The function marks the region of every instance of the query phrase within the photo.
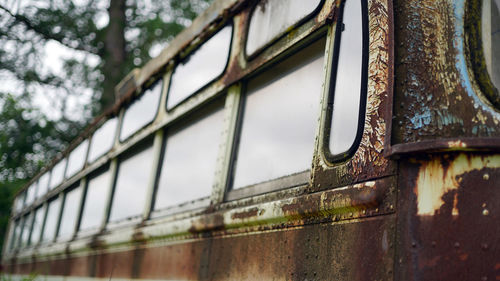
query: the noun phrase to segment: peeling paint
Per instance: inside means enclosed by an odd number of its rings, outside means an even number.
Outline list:
[[[418,215],[434,215],[444,203],[442,196],[449,191],[457,189],[460,183],[460,176],[465,173],[474,170],[489,168],[500,168],[500,155],[479,157],[469,157],[465,154],[461,154],[451,161],[447,167],[443,167],[441,159],[437,158],[429,162],[422,163],[415,188],[415,194],[417,195],[418,209]]]

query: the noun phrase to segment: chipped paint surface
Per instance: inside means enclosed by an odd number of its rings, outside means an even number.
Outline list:
[[[417,215],[434,215],[444,203],[441,197],[446,193],[456,189],[460,186],[461,177],[464,173],[485,168],[500,168],[500,156],[469,157],[463,153],[448,163],[447,166],[443,166],[442,159],[436,158],[426,163],[420,167],[419,174],[415,189],[415,194],[417,194],[418,208]]]

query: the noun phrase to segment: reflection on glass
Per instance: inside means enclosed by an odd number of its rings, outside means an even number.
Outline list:
[[[26,194],[27,193],[23,192],[17,196],[15,200],[15,208],[16,212],[20,212],[23,208],[24,207],[24,203],[26,195]]]
[[[271,68],[252,80],[248,84],[238,150],[235,165],[233,188],[239,188],[284,176],[308,170],[311,166],[322,85],[323,81],[323,57],[325,42],[324,37],[310,46]]]
[[[87,152],[89,142],[87,138],[75,148],[70,154],[68,158],[68,164],[66,170],[66,178],[69,178],[78,172],[83,168],[85,163],[85,159]]]
[[[58,196],[58,198],[54,200],[49,203],[48,208],[47,214],[45,222],[45,227],[43,231],[42,240],[43,241],[50,241],[54,239],[59,216],[59,213],[61,204],[61,200]]]
[[[141,215],[144,209],[148,183],[152,167],[153,146],[150,144],[147,148],[128,158],[120,162],[117,177],[113,201],[111,208],[110,221],[114,222],[117,221],[135,216]]]
[[[156,116],[160,98],[161,94],[162,84],[160,80],[151,88],[145,91],[141,97],[133,102],[126,110],[123,119],[122,126],[120,134],[120,141],[123,141],[140,129],[149,123],[153,121]]]
[[[500,91],[500,0],[486,0],[482,2],[482,19],[481,24],[483,49],[488,73],[493,84]]]
[[[27,215],[25,215],[23,219],[23,226],[21,243],[21,247],[25,247],[28,245],[30,232],[31,232],[31,228],[33,216],[29,214]]]
[[[51,175],[49,187],[52,189],[56,187],[60,184],[61,184],[64,178],[64,175],[66,164],[67,159],[65,158],[61,160],[53,167]]]
[[[35,209],[35,212],[32,230],[32,234],[30,239],[30,243],[31,245],[35,245],[40,241],[40,237],[42,228],[44,215],[43,209],[42,207]]]
[[[220,75],[225,69],[228,60],[232,30],[232,26],[226,26],[218,32],[185,60],[181,64],[177,65],[171,79],[167,102],[167,109],[170,109]]]
[[[36,193],[37,186],[37,182],[33,182],[27,190],[26,201],[25,205],[28,206],[32,204],[34,202]]]
[[[340,35],[340,45],[336,78],[333,105],[333,112],[329,144],[330,154],[335,155],[347,152],[354,143],[358,130],[361,94],[363,45],[362,12],[361,0],[354,1],[346,1],[343,13],[343,18],[344,28]]]
[[[40,197],[47,193],[48,189],[49,191],[49,185],[48,187],[50,175],[50,171],[49,171],[45,173],[39,178],[38,183],[37,196],[35,197]]]
[[[14,249],[17,248],[18,244],[17,244],[20,233],[20,228],[21,224],[19,219],[15,221],[13,231],[10,239],[10,249]]]
[[[117,127],[117,121],[119,120],[115,117],[106,121],[101,127],[96,130],[92,136],[92,138],[89,149],[88,162],[91,163],[96,160],[110,150],[113,146]]]
[[[220,109],[203,118],[193,123],[179,131],[175,132],[169,132],[166,138],[165,153],[156,197],[155,210],[209,196],[211,192],[212,185],[214,180],[215,167],[223,120],[223,111]]]
[[[74,232],[78,217],[78,213],[82,194],[82,188],[83,187],[79,186],[66,193],[65,198],[61,220],[58,236],[64,238],[70,237]]]
[[[249,56],[277,37],[286,32],[289,27],[297,23],[302,19],[306,17],[314,11],[322,1],[320,0],[290,0],[286,1],[278,0],[270,0],[268,1],[261,1],[255,8],[251,16],[246,45],[246,52]]]
[[[106,209],[107,197],[106,195],[109,194],[109,190],[111,187],[111,174],[109,170],[104,172],[89,180],[87,188],[86,197],[84,203],[82,215],[82,219],[80,225],[81,230],[91,229],[100,227],[103,221]]]

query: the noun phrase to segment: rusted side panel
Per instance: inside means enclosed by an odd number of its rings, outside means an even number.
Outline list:
[[[395,214],[365,219],[323,224],[316,224],[303,227],[289,228],[278,231],[255,232],[242,235],[233,235],[208,238],[156,247],[148,246],[120,252],[112,252],[91,257],[86,257],[48,261],[35,264],[37,272],[53,275],[127,278],[177,280],[392,280],[395,227]],[[28,271],[18,270],[17,273],[25,273]]]
[[[435,155],[424,158],[403,160],[400,168],[401,174],[399,182],[400,191],[398,211],[398,242],[396,260],[397,280],[500,280],[500,195],[499,191],[500,175],[500,155],[474,154],[455,153]]]
[[[463,19],[465,11],[465,0],[434,0],[408,1],[396,0],[395,5],[395,74],[394,111],[395,119],[393,123],[392,145],[412,145],[424,141],[430,141],[442,139],[467,138],[472,142],[481,138],[496,138],[496,148],[500,146],[498,139],[500,135],[500,113],[494,109],[476,86],[467,64]]]

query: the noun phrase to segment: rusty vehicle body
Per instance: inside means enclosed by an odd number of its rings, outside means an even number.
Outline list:
[[[336,60],[337,36],[343,5],[351,0],[323,0],[313,13],[288,28],[253,55],[247,56],[245,50],[248,28],[255,7],[270,5],[271,1],[216,0],[192,25],[174,39],[162,53],[143,67],[132,72],[116,87],[117,103],[93,123],[54,164],[65,157],[107,119],[114,117],[123,118],[123,110],[159,79],[169,80],[176,65],[210,38],[221,27],[232,24],[231,50],[225,70],[221,75],[171,109],[164,108],[168,83],[163,84],[159,110],[154,120],[125,141],[116,141],[109,152],[28,205],[12,213],[9,235],[2,258],[5,274],[17,279],[33,273],[49,280],[360,280],[500,280],[500,111],[498,90],[487,79],[479,50],[482,44],[476,28],[480,25],[479,0],[361,0],[366,16],[366,71],[359,132],[354,149],[334,158],[327,150],[330,131],[333,66]],[[79,234],[77,225],[71,239],[23,246],[11,245],[16,236],[14,223],[79,182],[85,182],[91,173],[106,165],[115,170],[122,155],[148,139],[158,155],[165,137],[164,130],[220,98],[224,104],[224,125],[209,203],[205,207],[181,209],[155,218],[150,201],[140,218],[112,228],[104,222],[98,232],[87,235]],[[312,160],[306,183],[298,185],[291,176],[278,180],[277,187],[262,192],[230,190],[230,178],[234,139],[238,132],[240,97],[248,79],[269,65],[290,55],[319,37],[326,38],[323,91],[318,114]],[[147,195],[153,200],[156,180],[139,188],[153,190]],[[29,184],[35,183],[51,165]],[[153,162],[161,162],[159,155]]]

